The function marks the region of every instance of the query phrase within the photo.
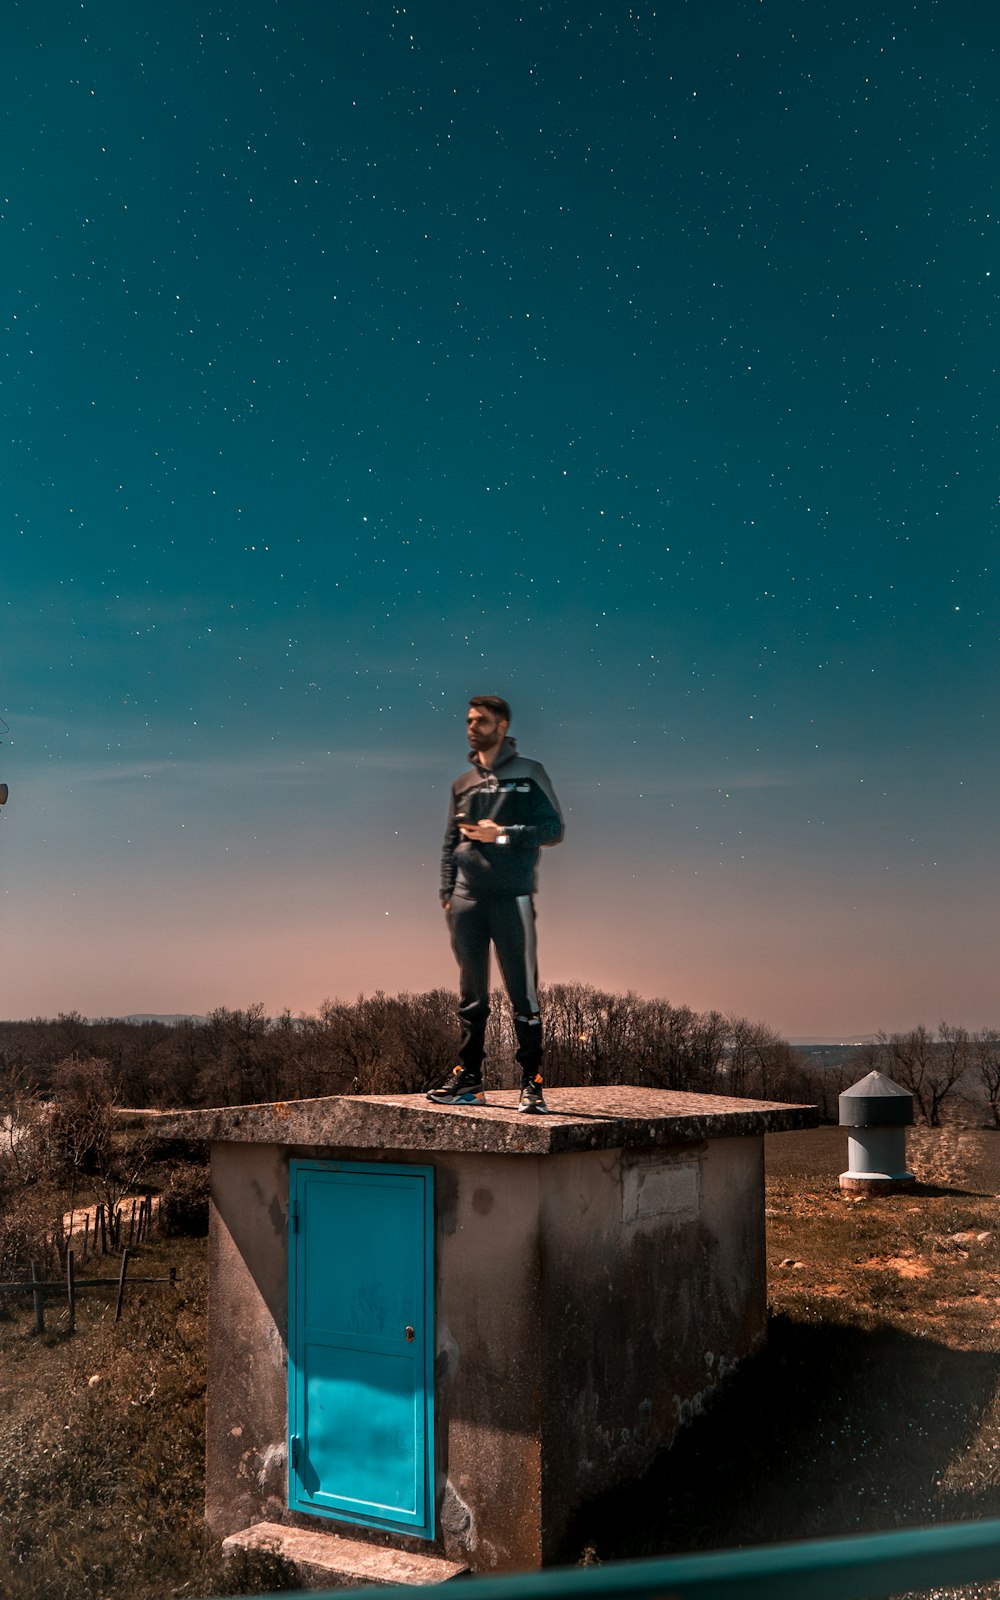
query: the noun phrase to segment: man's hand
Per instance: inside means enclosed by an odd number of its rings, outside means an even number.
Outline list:
[[[490,819],[485,819],[477,823],[463,822],[459,824],[460,830],[466,839],[478,842],[494,843],[505,830],[501,825]]]

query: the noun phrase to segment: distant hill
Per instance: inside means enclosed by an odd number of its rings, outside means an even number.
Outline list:
[[[860,1045],[872,1042],[878,1036],[875,1032],[866,1033],[848,1034],[838,1039],[832,1039],[820,1037],[805,1037],[788,1041],[796,1048],[805,1050],[835,1048],[855,1048]]]
[[[203,1022],[207,1019],[202,1015],[190,1014],[129,1014],[114,1020],[135,1024],[155,1022],[166,1025],[175,1025],[185,1022]]]
[[[857,1056],[861,1045],[867,1043],[873,1036],[859,1036],[852,1042],[840,1042],[796,1041],[794,1047],[813,1067],[825,1071],[842,1069],[848,1066]],[[862,1075],[859,1069],[858,1076]]]

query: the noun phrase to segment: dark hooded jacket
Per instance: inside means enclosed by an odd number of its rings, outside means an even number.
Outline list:
[[[492,768],[481,767],[476,751],[469,752],[470,768],[453,783],[442,853],[440,894],[443,902],[455,894],[478,900],[489,895],[522,896],[534,893],[539,848],[558,844],[565,834],[562,816],[551,782],[541,764],[519,756],[513,739],[507,737]],[[460,813],[473,823],[488,819],[498,822],[505,831],[506,843],[489,844],[466,840],[460,832],[456,819]]]

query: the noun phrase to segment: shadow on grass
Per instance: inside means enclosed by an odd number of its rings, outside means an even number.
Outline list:
[[[578,1559],[589,1546],[600,1560],[775,1542],[1000,1515],[1000,1489],[996,1481],[998,1430],[994,1404],[1000,1379],[1000,1355],[961,1351],[885,1326],[868,1329],[832,1322],[804,1322],[781,1314],[770,1321],[767,1347],[735,1373],[704,1414],[682,1431],[672,1449],[661,1454],[644,1478],[592,1501],[580,1515],[566,1542],[567,1559]]]
[[[987,1200],[995,1198],[993,1189],[969,1189],[950,1184],[940,1184],[928,1182],[916,1182],[912,1188],[901,1192],[905,1197],[928,1198],[945,1198]]]

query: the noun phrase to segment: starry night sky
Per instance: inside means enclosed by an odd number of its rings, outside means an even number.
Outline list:
[[[314,1011],[323,997],[455,982],[435,890],[448,783],[464,767],[464,703],[476,691],[508,696],[521,749],[548,767],[567,814],[567,842],[543,859],[539,908],[543,980],[580,980],[765,1019],[792,1037],[841,1037],[923,1021],[997,1025],[997,369],[996,20],[975,0],[850,7],[793,0],[401,4],[292,0],[138,7],[123,0],[11,4],[0,71],[2,345],[0,771],[12,794],[0,820],[1,1014],[200,1012],[220,1004]]]

